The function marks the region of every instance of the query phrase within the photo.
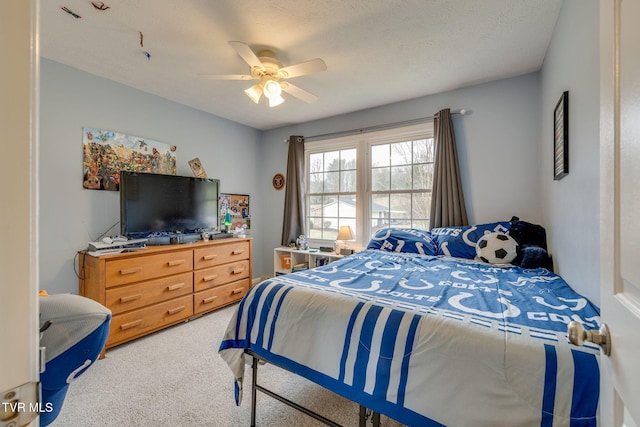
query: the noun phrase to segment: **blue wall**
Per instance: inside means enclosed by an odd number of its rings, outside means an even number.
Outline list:
[[[542,149],[542,161],[539,172],[541,193],[542,219],[547,227],[550,249],[554,254],[556,270],[573,287],[598,305],[600,298],[599,223],[599,137],[600,104],[599,91],[599,4],[597,0],[565,0],[541,71],[541,122],[540,145]],[[563,91],[569,91],[569,174],[559,181],[553,181],[553,111]]]
[[[177,146],[178,174],[193,176],[187,161],[199,156],[209,177],[221,179],[221,192],[253,195],[258,181],[260,131],[204,112],[41,58],[39,179],[40,191],[39,204],[40,288],[52,293],[78,293],[78,280],[74,271],[74,257],[77,251],[86,248],[87,242],[95,239],[119,221],[119,193],[82,189],[83,168],[82,127],[87,126],[129,134]],[[260,256],[255,258],[254,267],[258,272],[262,269]],[[259,207],[252,204],[252,213],[260,216]],[[253,235],[259,240],[259,227],[254,226]],[[110,234],[118,234],[118,224]]]
[[[319,135],[337,131],[354,129],[430,116],[443,108],[449,108],[453,111],[468,109],[469,115],[453,115],[464,192],[470,223],[490,222],[500,220],[508,220],[514,215],[532,222],[540,221],[538,171],[540,155],[539,144],[539,76],[537,72],[518,77],[470,87],[307,123],[266,131],[263,137],[261,158],[266,160],[259,192],[271,202],[263,205],[265,215],[273,221],[274,227],[265,227],[261,251],[265,254],[280,245],[284,192],[275,191],[270,185],[272,177],[276,172],[286,172],[287,144],[283,142],[290,135]]]
[[[223,192],[250,194],[254,243],[254,277],[272,274],[273,248],[279,246],[285,193],[271,187],[271,178],[276,172],[286,173],[287,145],[284,141],[291,134],[313,135],[429,116],[443,108],[468,109],[469,115],[454,117],[465,194],[471,223],[508,219],[514,214],[531,221],[539,221],[538,149],[539,75],[535,73],[289,127],[262,132],[54,62],[43,58],[41,67],[40,228],[40,255],[41,288],[53,292],[77,292],[77,279],[74,273],[74,254],[119,221],[119,193],[82,189],[82,126],[88,126],[121,132],[172,144],[178,147],[178,175],[191,175],[187,160],[200,157],[209,176],[221,179]]]

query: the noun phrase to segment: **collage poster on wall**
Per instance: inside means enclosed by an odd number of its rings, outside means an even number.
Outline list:
[[[233,229],[245,227],[246,231],[249,231],[251,227],[250,213],[249,208],[249,195],[233,194],[226,194],[220,193],[220,218],[221,226],[223,226],[226,214],[230,213],[232,223],[230,228]]]
[[[87,127],[83,127],[83,142],[84,160],[83,167],[83,187],[87,189],[119,191],[119,174],[121,170],[172,175],[176,175],[176,147],[171,145],[135,136],[127,135],[116,132]]]

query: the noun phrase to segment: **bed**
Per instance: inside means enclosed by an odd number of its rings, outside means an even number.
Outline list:
[[[367,249],[321,267],[265,280],[251,289],[237,307],[218,351],[235,376],[236,404],[242,401],[246,352],[306,378],[369,409],[411,426],[597,426],[599,391],[599,347],[590,343],[577,348],[567,340],[567,323],[577,321],[587,329],[599,328],[599,309],[569,287],[561,277],[544,268],[526,268],[509,264],[489,264],[455,251],[455,239],[467,246],[476,246],[481,236],[489,231],[508,234],[509,225],[497,223],[440,235],[418,230],[384,230],[373,238]]]

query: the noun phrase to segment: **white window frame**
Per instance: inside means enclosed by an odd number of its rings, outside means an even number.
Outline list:
[[[358,231],[355,241],[347,243],[350,248],[364,248],[370,240],[371,234],[370,215],[369,211],[370,207],[369,201],[371,172],[369,166],[370,147],[377,144],[392,143],[434,137],[433,121],[399,128],[394,128],[371,132],[305,143],[305,210],[306,214],[305,235],[309,235],[308,225],[309,211],[309,158],[311,154],[343,149],[356,148],[357,154],[357,185],[356,192],[358,202],[356,208],[356,222]],[[309,239],[309,243],[312,247],[327,246],[333,247],[334,241],[325,239]]]

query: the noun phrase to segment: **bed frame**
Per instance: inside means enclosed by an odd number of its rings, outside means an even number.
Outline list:
[[[266,362],[278,367],[289,372],[288,370],[272,363],[265,359],[260,357],[250,350],[244,352],[253,358],[252,363],[252,374],[253,378],[251,392],[251,427],[256,427],[256,414],[257,390],[299,411],[321,422],[326,425],[334,427],[343,427],[329,419],[270,390],[258,384],[258,367],[260,361]],[[380,427],[380,413],[370,410],[359,404],[359,427],[366,427],[367,420],[371,420],[373,427]]]

